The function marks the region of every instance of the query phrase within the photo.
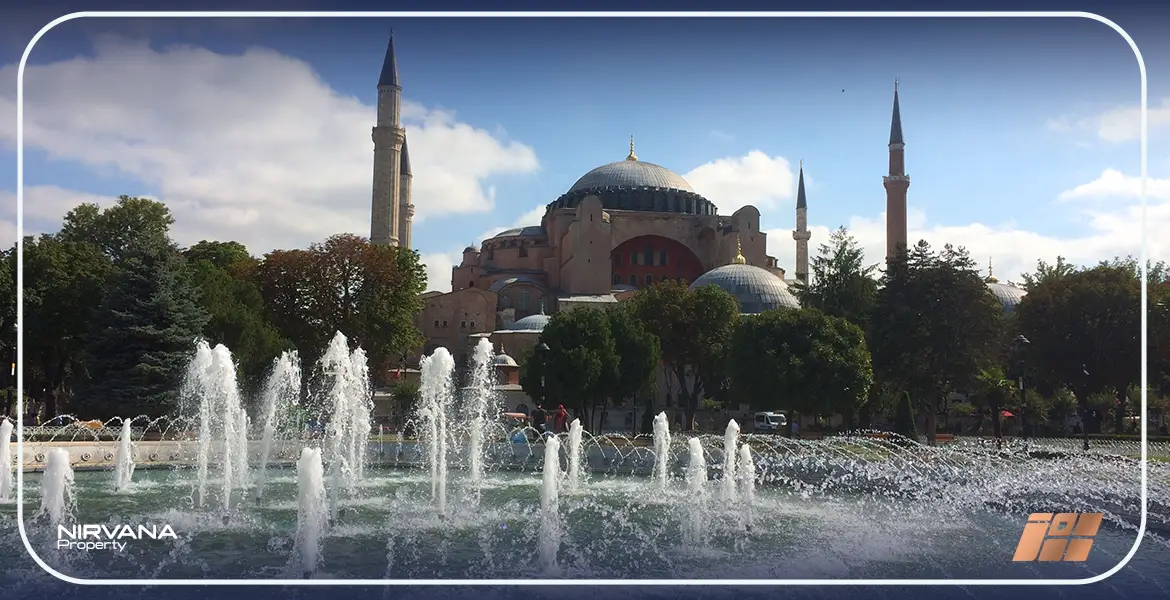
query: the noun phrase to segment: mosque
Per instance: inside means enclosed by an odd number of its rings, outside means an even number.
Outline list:
[[[767,234],[760,229],[760,211],[749,204],[729,215],[720,215],[715,202],[699,194],[676,172],[638,157],[632,137],[626,157],[586,172],[559,197],[548,203],[540,223],[504,231],[463,251],[461,262],[452,269],[451,292],[427,292],[416,323],[426,338],[425,354],[444,346],[462,363],[478,339],[488,337],[499,352],[500,388],[512,409],[524,409],[527,398],[518,386],[518,363],[506,353],[524,357],[532,350],[552,313],[584,306],[614,305],[640,289],[668,279],[680,280],[694,287],[715,284],[736,297],[744,314],[801,306],[791,286],[809,277],[807,202],[802,161],[798,178],[793,239],[797,249],[793,278],[766,251]],[[374,156],[371,242],[407,246],[411,244],[411,172],[405,132],[400,123],[401,88],[391,36],[378,84],[377,123],[373,130]],[[906,173],[898,91],[895,81],[887,174],[881,178],[886,192],[887,256],[907,245],[907,195],[911,179]],[[989,287],[1009,310],[1022,298],[1022,291],[988,278]],[[662,371],[657,406],[672,407],[672,377]],[[626,424],[635,419],[631,408]]]

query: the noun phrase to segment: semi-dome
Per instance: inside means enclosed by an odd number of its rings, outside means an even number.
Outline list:
[[[619,188],[656,188],[694,192],[693,188],[679,175],[662,166],[638,160],[623,160],[598,167],[588,172],[574,183],[569,192],[584,191],[614,187]]]
[[[716,268],[703,274],[690,285],[692,290],[705,285],[715,285],[727,292],[737,299],[742,314],[755,314],[774,309],[800,309],[800,302],[780,277],[762,268],[742,263],[737,263]]]
[[[519,319],[506,329],[510,331],[539,332],[543,330],[551,318],[550,316],[542,314],[535,314]]]

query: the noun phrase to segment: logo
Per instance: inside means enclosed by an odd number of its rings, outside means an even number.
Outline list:
[[[130,541],[169,539],[178,539],[170,525],[159,526],[155,525],[115,525],[75,524],[70,526],[57,525],[57,548],[84,551],[95,550],[124,551]]]
[[[1035,513],[1030,515],[1020,539],[1012,561],[1018,562],[1030,562],[1038,560],[1042,562],[1081,562],[1086,561],[1103,518],[1103,513]]]

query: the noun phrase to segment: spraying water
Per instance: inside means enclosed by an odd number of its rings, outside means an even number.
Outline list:
[[[131,482],[135,466],[133,451],[131,419],[123,420],[122,430],[117,449],[114,476],[114,485],[115,491],[121,491],[128,487]]]
[[[726,502],[732,502],[735,497],[736,464],[738,440],[740,432],[740,425],[733,419],[728,422],[724,436],[724,461],[722,481],[722,499]]]
[[[47,517],[50,526],[56,526],[72,513],[73,505],[73,493],[74,473],[71,466],[69,452],[63,448],[56,448],[49,451],[46,456],[42,484],[42,494],[40,508],[38,516]]]
[[[302,573],[307,580],[315,572],[320,562],[320,544],[328,518],[326,507],[327,500],[324,482],[324,470],[320,449],[312,448],[304,448],[297,464],[298,492],[298,519],[295,543],[295,556],[299,558]]]
[[[212,432],[212,402],[208,397],[206,379],[212,363],[212,356],[210,347],[205,340],[199,340],[196,347],[196,353],[189,365],[183,384],[181,395],[181,406],[188,406],[191,401],[197,402],[199,421],[197,470],[197,486],[196,507],[202,507],[205,501],[209,461],[211,452]]]
[[[328,403],[331,409],[327,435],[327,459],[329,466],[332,491],[332,515],[337,518],[341,497],[355,494],[364,471],[363,467],[371,429],[372,397],[369,392],[368,373],[365,353],[359,349],[350,353],[347,339],[341,332],[337,332],[320,361],[322,372],[329,378]]]
[[[12,437],[13,423],[6,418],[0,416],[0,501],[7,501],[11,499],[11,495],[13,482],[13,458],[11,454],[10,441]]]
[[[562,529],[559,517],[559,485],[561,473],[560,466],[560,438],[550,437],[546,442],[540,492],[541,516],[538,549],[540,560],[546,571],[555,571],[557,566],[557,556],[561,543]]]
[[[570,424],[569,428],[568,443],[568,488],[573,491],[577,491],[580,487],[582,475],[582,426],[579,419],[574,419]]]
[[[263,395],[263,431],[262,435],[259,468],[255,496],[258,501],[262,498],[265,484],[267,467],[278,424],[286,418],[291,408],[296,404],[299,397],[301,385],[301,373],[298,354],[295,350],[285,352],[274,361],[274,365],[265,385]]]
[[[474,349],[472,360],[473,367],[471,376],[469,413],[471,418],[469,436],[470,440],[469,453],[469,475],[473,486],[478,488],[482,482],[484,474],[483,465],[485,457],[484,437],[489,421],[492,417],[494,405],[494,379],[493,375],[494,359],[494,350],[490,341],[486,338],[481,338]]]
[[[447,413],[454,394],[454,380],[455,362],[450,353],[444,348],[438,348],[434,353],[421,361],[420,408],[420,417],[426,420],[429,436],[427,442],[431,466],[432,482],[432,495],[440,515],[446,513],[447,467]]]
[[[686,477],[689,501],[684,512],[684,520],[682,529],[684,544],[692,548],[697,548],[705,545],[705,489],[708,477],[706,461],[701,441],[698,437],[691,437],[689,441],[689,458]]]
[[[739,463],[740,496],[742,507],[743,523],[745,530],[751,531],[753,524],[753,515],[755,495],[756,464],[749,445],[745,443],[740,447],[738,465]]]
[[[671,440],[668,417],[664,411],[654,417],[653,424],[653,438],[655,458],[653,477],[657,483],[659,490],[665,490],[667,486],[669,456]]]
[[[211,349],[206,341],[200,340],[197,344],[196,355],[189,366],[183,392],[184,400],[197,402],[199,407],[199,442],[197,506],[202,507],[205,501],[209,460],[218,445],[222,469],[223,484],[221,502],[225,514],[230,510],[232,491],[247,486],[247,416],[241,403],[235,367],[230,351],[222,344]]]

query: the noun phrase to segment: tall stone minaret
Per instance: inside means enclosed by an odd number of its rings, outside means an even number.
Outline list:
[[[796,242],[796,267],[795,272],[797,280],[804,283],[808,283],[809,266],[808,243],[811,237],[811,233],[807,228],[807,205],[803,172],[803,159],[800,164],[796,209],[796,228],[792,233],[793,238]]]
[[[407,141],[404,137],[402,148],[399,179],[399,218],[398,241],[400,246],[406,248],[412,248],[411,230],[415,207],[412,203],[412,175]]]
[[[373,188],[370,241],[375,244],[399,245],[400,178],[402,149],[405,142],[405,131],[401,126],[401,89],[397,71],[392,32],[377,87],[377,123],[372,132],[374,147]]]
[[[889,174],[883,177],[883,184],[886,190],[887,205],[886,210],[887,248],[886,257],[888,262],[898,252],[906,252],[908,243],[907,206],[907,192],[910,185],[910,177],[905,173],[904,152],[904,143],[900,115],[898,89],[898,81],[895,79],[892,119],[889,146]]]

